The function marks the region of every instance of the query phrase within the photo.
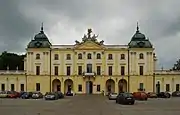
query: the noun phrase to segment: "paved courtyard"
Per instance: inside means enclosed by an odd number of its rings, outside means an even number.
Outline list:
[[[180,98],[160,99],[150,99],[147,101],[136,101],[135,105],[122,105],[116,104],[114,100],[109,100],[105,97],[96,95],[92,95],[88,96],[81,96],[67,97],[64,99],[54,101],[36,100],[32,100],[12,99],[0,99],[0,114],[3,115],[140,115],[138,114],[147,115],[179,115],[180,113]]]

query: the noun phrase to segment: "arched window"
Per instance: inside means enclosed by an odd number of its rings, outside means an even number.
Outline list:
[[[89,52],[87,55],[87,59],[92,59],[91,54]]]
[[[97,55],[97,59],[101,59],[101,54],[99,52]]]
[[[112,54],[108,54],[108,60],[112,60],[113,58]]]
[[[124,60],[125,58],[125,54],[121,54],[121,58],[119,59]]]
[[[40,59],[40,54],[36,54],[36,59]]]
[[[59,55],[58,54],[54,54],[54,60],[59,60]]]
[[[80,52],[78,55],[78,59],[82,59],[82,54]]]
[[[67,60],[71,60],[71,54],[67,54],[66,58]]]
[[[140,53],[139,55],[139,59],[144,59],[144,57],[143,53]]]

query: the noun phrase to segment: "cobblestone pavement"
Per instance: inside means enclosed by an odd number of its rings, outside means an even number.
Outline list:
[[[39,100],[32,100],[12,99],[0,99],[0,115],[137,115],[141,114],[146,115],[180,115],[180,98],[160,99],[150,99],[147,101],[136,101],[135,105],[124,105],[116,104],[114,100],[109,100],[105,97],[96,95],[92,95],[86,96],[88,95],[84,96],[81,96],[67,97],[64,99],[62,99],[54,101],[46,101],[41,99]]]

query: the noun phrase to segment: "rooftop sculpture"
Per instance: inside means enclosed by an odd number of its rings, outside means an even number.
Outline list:
[[[96,43],[100,45],[103,45],[104,41],[103,40],[99,42],[98,43],[97,37],[99,36],[94,34],[92,35],[91,36],[92,32],[92,29],[88,29],[87,34],[87,36],[85,33],[82,39],[82,42],[77,41],[76,39],[75,43],[76,41],[76,45],[78,45],[86,42],[87,41],[91,41]]]

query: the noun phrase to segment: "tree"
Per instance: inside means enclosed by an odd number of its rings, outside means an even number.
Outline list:
[[[4,51],[0,56],[0,70],[6,70],[8,66],[9,68],[9,70],[16,70],[17,66],[19,70],[24,70],[24,60],[23,62],[25,55],[20,55],[13,53],[9,53],[6,51]]]
[[[176,60],[176,63],[175,63],[173,68],[171,69],[179,71],[180,69],[180,58],[177,62]]]

